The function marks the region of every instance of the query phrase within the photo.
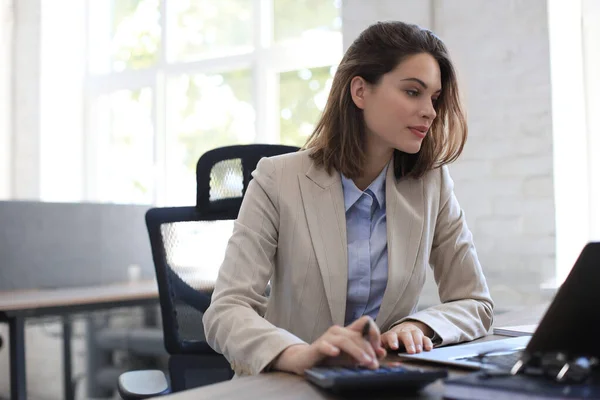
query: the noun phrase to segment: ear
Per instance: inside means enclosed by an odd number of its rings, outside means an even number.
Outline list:
[[[365,95],[367,91],[368,87],[367,88],[368,83],[360,76],[356,76],[351,79],[350,88],[351,94],[354,104],[360,109],[364,109],[365,105]]]

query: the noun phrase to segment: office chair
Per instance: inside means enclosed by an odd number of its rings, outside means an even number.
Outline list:
[[[237,218],[244,194],[251,179],[251,174],[261,158],[297,151],[297,147],[278,145],[266,145],[255,144],[223,147],[206,152],[199,160],[196,169],[197,191],[196,206],[151,208],[146,214],[146,223],[150,239],[158,286],[165,348],[169,354],[168,368],[170,384],[162,371],[154,370],[125,372],[118,378],[118,392],[124,400],[141,399],[166,394],[230,379],[233,375],[230,365],[222,355],[213,351],[205,341],[202,320],[203,314],[209,306],[218,267],[222,261],[226,244],[232,229],[233,220]]]

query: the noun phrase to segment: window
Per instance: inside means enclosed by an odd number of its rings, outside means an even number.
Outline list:
[[[335,68],[342,56],[340,0],[104,0],[87,0],[88,64],[85,81],[86,105],[85,196],[87,200],[98,201],[190,205],[195,201],[195,163],[204,151],[223,145],[258,142],[302,145],[313,129],[324,106]]]
[[[589,178],[590,192],[590,240],[600,241],[600,160],[598,156],[600,152],[600,116],[597,111],[600,107],[600,48],[597,44],[600,40],[600,2],[591,0],[584,0],[582,16],[583,28],[584,82],[586,105],[586,115],[588,139],[588,151],[590,174]]]
[[[597,44],[600,37],[600,3],[593,0],[584,0],[566,3],[559,0],[548,0],[552,90],[552,107],[554,158],[554,183],[556,214],[556,281],[548,284],[553,287],[561,284],[567,276],[587,241],[600,240],[600,163],[597,156],[600,152],[600,121],[596,111],[600,105],[598,93],[600,89],[600,55]]]

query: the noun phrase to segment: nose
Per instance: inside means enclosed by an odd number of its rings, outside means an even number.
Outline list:
[[[421,113],[422,117],[430,121],[433,121],[437,115],[433,102],[430,100],[426,100],[424,103]]]

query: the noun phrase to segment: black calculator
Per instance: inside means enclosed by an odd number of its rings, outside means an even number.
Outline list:
[[[375,370],[363,368],[327,367],[314,367],[305,371],[305,378],[312,383],[324,389],[338,392],[350,390],[359,390],[363,389],[371,391],[383,389],[391,389],[396,388],[405,391],[417,391],[440,378],[446,378],[448,374],[446,370],[425,370],[409,368],[402,366],[382,366]]]

